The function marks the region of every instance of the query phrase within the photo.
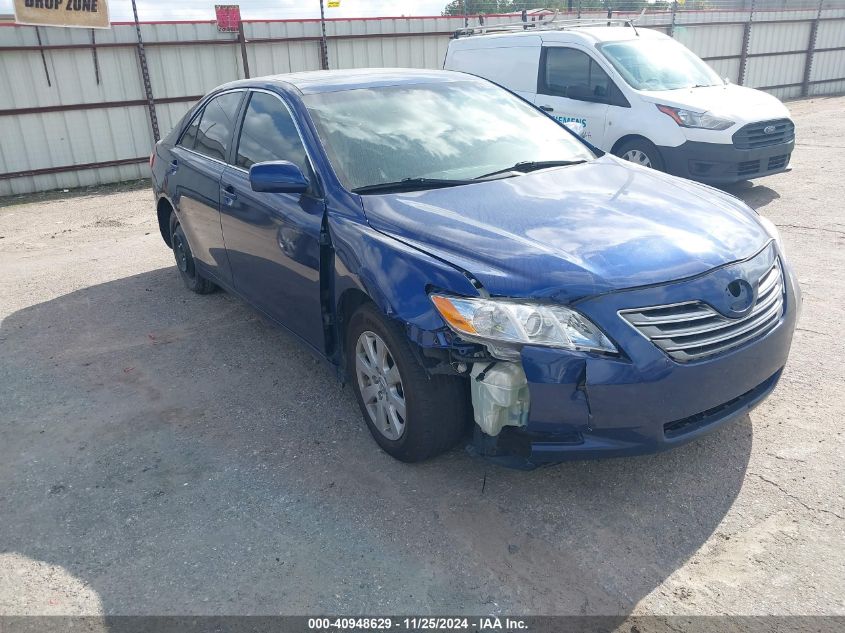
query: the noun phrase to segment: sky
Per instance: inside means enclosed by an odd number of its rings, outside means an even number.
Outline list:
[[[319,0],[239,0],[153,0],[137,0],[139,20],[214,20],[214,4],[240,4],[243,19],[260,19],[264,18],[281,19],[298,19],[319,17]],[[414,15],[439,15],[449,0],[341,0],[340,8],[326,9],[326,18],[336,18]],[[132,19],[131,0],[108,0],[110,19],[114,21],[127,21]],[[13,0],[0,0],[0,14],[13,14]]]

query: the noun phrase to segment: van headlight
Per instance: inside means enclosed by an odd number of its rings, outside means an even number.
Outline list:
[[[690,110],[663,105],[657,105],[658,109],[672,118],[680,127],[696,128],[714,130],[724,130],[732,126],[735,122],[724,118],[718,117],[707,112],[699,113]]]
[[[450,328],[468,340],[516,345],[535,345],[577,350],[617,353],[616,347],[597,326],[579,312],[566,307],[496,299],[470,298],[431,294],[431,300]]]

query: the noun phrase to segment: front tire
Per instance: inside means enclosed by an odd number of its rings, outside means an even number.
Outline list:
[[[384,451],[400,461],[415,462],[433,457],[451,448],[460,440],[467,428],[468,412],[468,392],[464,383],[460,378],[442,375],[429,375],[417,360],[401,327],[385,318],[372,304],[366,304],[355,312],[349,322],[346,343],[347,370],[365,421],[374,439]]]
[[[210,281],[205,278],[198,272],[185,234],[175,215],[171,214],[171,243],[179,274],[188,289],[198,294],[208,294],[216,290],[216,286]]]
[[[622,159],[639,165],[656,169],[660,171],[664,171],[664,162],[660,153],[656,146],[646,139],[633,139],[624,143],[616,149],[615,154]]]

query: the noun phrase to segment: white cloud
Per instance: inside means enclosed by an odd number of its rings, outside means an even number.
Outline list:
[[[319,0],[225,0],[137,0],[139,18],[143,21],[166,20],[214,20],[214,4],[240,4],[242,17],[246,19],[302,19],[319,17]],[[341,0],[341,8],[325,9],[326,18],[439,15],[448,0]],[[131,0],[109,0],[109,8],[112,21],[127,21],[132,19]],[[13,0],[0,0],[0,14],[13,12]]]

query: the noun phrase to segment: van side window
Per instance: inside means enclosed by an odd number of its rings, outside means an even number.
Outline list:
[[[279,99],[267,93],[253,92],[243,120],[237,152],[236,165],[247,170],[255,163],[267,161],[286,160],[298,166],[306,176],[311,177],[309,163],[306,152],[292,118],[287,109]]]
[[[562,47],[547,47],[545,51],[545,62],[541,73],[539,93],[586,101],[608,102],[613,89],[613,83],[607,74],[589,55],[574,49]]]
[[[196,138],[195,151],[218,160],[225,161],[238,109],[243,93],[239,91],[223,94],[210,100],[202,113]]]

